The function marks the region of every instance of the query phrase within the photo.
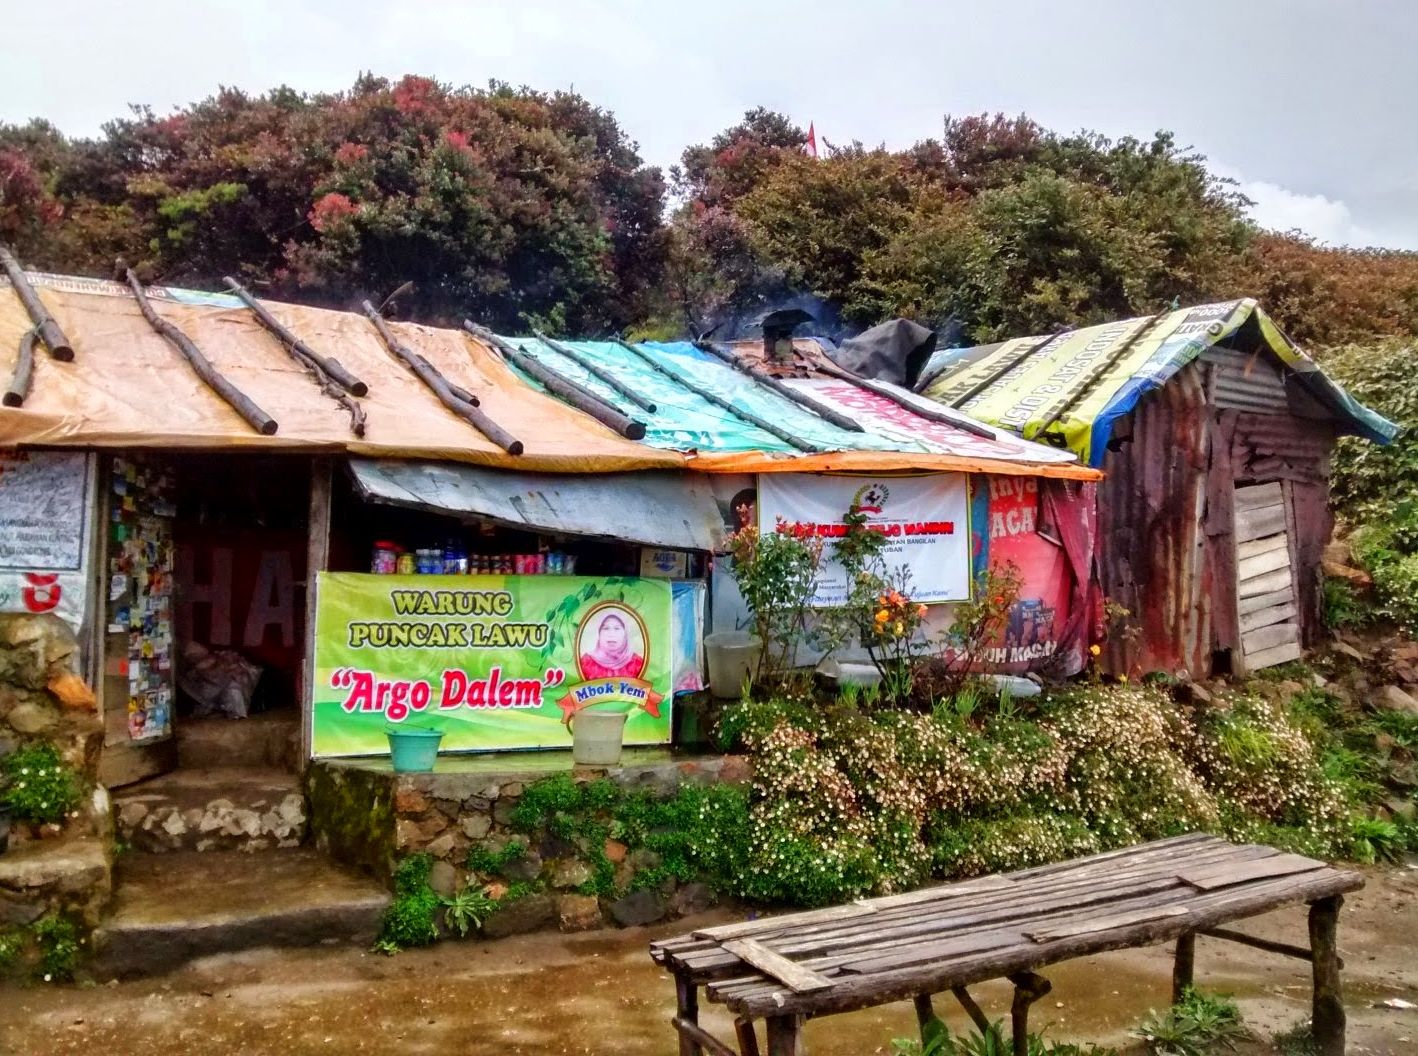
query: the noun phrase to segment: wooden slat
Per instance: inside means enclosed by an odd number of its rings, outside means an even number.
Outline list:
[[[1092,934],[1169,917],[1186,915],[1188,911],[1184,906],[1175,906],[1156,907],[1082,920],[1074,923],[1026,933],[1031,940],[1037,943],[1043,943],[1063,938]]]
[[[1283,502],[1283,492],[1279,481],[1267,484],[1238,487],[1235,492],[1235,503],[1238,511],[1278,505]]]
[[[1325,862],[1294,854],[1280,854],[1271,857],[1249,862],[1229,863],[1221,866],[1190,870],[1184,869],[1178,872],[1179,879],[1192,886],[1207,891],[1251,881],[1285,876],[1327,868]]]
[[[752,939],[728,939],[721,944],[723,949],[763,972],[784,983],[796,993],[809,993],[833,987],[831,980],[794,962]]]
[[[1242,600],[1258,595],[1274,593],[1284,589],[1293,591],[1290,569],[1286,567],[1267,574],[1244,580],[1240,583],[1238,593]]]
[[[1265,650],[1293,642],[1298,643],[1300,639],[1298,625],[1293,622],[1286,622],[1263,627],[1243,635],[1243,649],[1247,656],[1259,653]]]
[[[1273,534],[1243,542],[1238,539],[1236,549],[1237,559],[1241,561],[1277,550],[1288,549],[1288,536],[1282,532],[1278,534]]]
[[[1286,546],[1251,557],[1238,560],[1238,578],[1244,587],[1245,582],[1279,569],[1288,568],[1290,563],[1289,547]]]
[[[1298,613],[1298,608],[1293,599],[1287,599],[1284,603],[1267,608],[1254,610],[1240,617],[1240,627],[1242,634],[1288,620],[1294,620]]]
[[[1247,541],[1283,531],[1287,528],[1286,509],[1282,504],[1239,511],[1235,514],[1235,536],[1238,541]]]
[[[1295,602],[1295,592],[1287,587],[1287,589],[1249,596],[1241,599],[1238,604],[1239,615],[1243,617],[1251,613],[1281,605]]]
[[[1248,669],[1257,670],[1278,665],[1299,659],[1304,654],[1300,642],[1293,642],[1267,649],[1255,654],[1248,654],[1245,659]]]
[[[918,945],[908,954],[899,949],[877,956],[844,962],[841,966],[842,970],[856,973],[883,970],[909,963],[920,963],[924,961],[984,952],[1009,946],[1022,942],[1024,937],[1018,928],[1008,928],[991,931],[970,933],[947,939],[937,943]]]

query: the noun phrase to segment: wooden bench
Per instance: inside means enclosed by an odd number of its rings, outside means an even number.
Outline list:
[[[712,927],[651,944],[651,957],[675,976],[677,996],[676,1026],[681,1056],[736,1056],[734,1047],[699,1026],[699,990],[734,1013],[738,1056],[759,1056],[755,1020],[764,1019],[768,1056],[797,1056],[802,1052],[801,1027],[804,1020],[912,998],[922,1025],[933,1016],[932,996],[950,990],[982,1031],[989,1024],[966,987],[1003,976],[1016,986],[1011,1011],[1014,1053],[1026,1056],[1028,1008],[1051,989],[1037,968],[1103,951],[1175,941],[1173,1000],[1192,982],[1195,935],[1207,935],[1310,961],[1313,967],[1313,1035],[1322,1056],[1343,1054],[1345,1027],[1335,930],[1343,893],[1363,887],[1361,875],[1261,845],[1238,845],[1198,833],[1057,864],[804,912]],[[1256,938],[1220,925],[1299,902],[1309,903],[1309,945],[1299,946]]]

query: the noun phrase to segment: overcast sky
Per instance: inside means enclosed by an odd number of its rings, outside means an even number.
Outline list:
[[[1299,228],[1328,243],[1418,248],[1418,4],[1408,0],[1078,0],[819,0],[801,3],[647,0],[523,0],[519,2],[227,0],[66,0],[10,6],[0,47],[0,121],[45,117],[69,134],[92,134],[131,103],[147,103],[160,113],[207,95],[222,83],[257,92],[282,83],[307,91],[346,88],[362,69],[393,77],[413,72],[460,84],[496,78],[543,89],[570,88],[614,111],[649,161],[668,166],[685,144],[704,141],[757,104],[781,110],[827,139],[900,147],[938,133],[943,113],[1024,112],[1057,131],[1089,129],[1145,137],[1164,127],[1240,182],[1266,227]]]

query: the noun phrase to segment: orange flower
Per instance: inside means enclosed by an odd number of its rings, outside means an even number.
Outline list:
[[[875,614],[875,621],[880,624],[883,624],[887,622],[889,618],[889,613],[884,608]]]
[[[917,617],[924,619],[927,615],[927,606],[923,604],[918,604],[916,608]]]

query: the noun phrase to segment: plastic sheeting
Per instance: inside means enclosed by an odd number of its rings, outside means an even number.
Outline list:
[[[1143,394],[1162,385],[1213,344],[1271,353],[1287,369],[1287,378],[1334,417],[1344,431],[1385,444],[1397,434],[1397,427],[1347,394],[1282,333],[1255,301],[1248,299],[1177,310],[1157,318],[1138,318],[1068,331],[1053,337],[1020,337],[994,345],[936,351],[917,385],[930,398],[1024,437],[1075,452],[1087,465],[1100,466],[1115,422],[1134,408]]]
[[[370,322],[361,314],[265,302],[278,318],[319,353],[335,358],[369,385],[367,436],[355,438],[347,415],[234,297],[160,288],[149,291],[158,313],[185,332],[224,375],[280,423],[277,434],[261,437],[197,377],[180,354],[147,324],[128,288],[115,283],[33,274],[30,281],[75,346],[75,360],[59,363],[37,348],[32,392],[21,409],[0,409],[0,448],[27,445],[191,449],[249,449],[345,452],[383,457],[415,457],[556,472],[599,472],[685,465],[681,454],[624,440],[594,420],[523,384],[495,353],[463,332],[403,323],[391,324],[399,337],[454,382],[482,397],[482,411],[526,445],[524,455],[511,456],[440,404],[434,394],[386,350]],[[0,282],[0,373],[8,377],[21,337],[32,323],[5,280]]]

